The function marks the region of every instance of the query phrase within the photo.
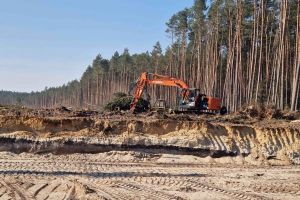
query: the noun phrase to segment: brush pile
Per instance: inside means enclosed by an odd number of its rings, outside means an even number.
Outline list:
[[[119,92],[114,94],[114,98],[106,104],[105,109],[109,111],[123,110],[124,111],[129,110],[130,108],[131,103],[133,99],[133,97],[121,92]],[[143,99],[139,99],[138,103],[135,110],[137,112],[144,112],[149,110],[150,108],[150,103],[147,101]]]

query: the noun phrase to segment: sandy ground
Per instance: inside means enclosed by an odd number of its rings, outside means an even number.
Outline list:
[[[110,113],[101,113],[90,111],[72,111],[65,108],[55,109],[41,109],[37,110],[24,108],[0,106],[0,200],[13,199],[21,200],[34,199],[43,200],[58,199],[139,199],[196,199],[279,199],[296,200],[300,199],[300,125],[299,118],[274,112],[266,113],[263,120],[253,109],[249,111],[225,116],[213,115],[169,115],[157,113],[148,113],[141,115],[134,115],[126,112]]]
[[[205,163],[193,156],[183,156],[167,154],[148,154],[132,152],[111,152],[96,154],[81,154],[59,155],[46,154],[40,155],[23,153],[18,155],[6,152],[0,152],[0,199],[98,199],[221,199],[300,199],[300,166],[259,166],[222,164],[222,161],[216,162],[209,160]]]

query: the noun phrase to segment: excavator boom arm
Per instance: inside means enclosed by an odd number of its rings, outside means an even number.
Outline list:
[[[133,113],[135,109],[138,101],[141,97],[143,93],[145,86],[149,84],[158,85],[169,86],[174,87],[178,87],[182,89],[187,89],[188,87],[188,85],[183,81],[182,80],[166,76],[164,76],[156,74],[152,74],[145,72],[144,73],[143,72],[138,80],[137,80],[134,94],[134,98],[131,104],[130,109]],[[186,94],[183,95],[186,96]]]

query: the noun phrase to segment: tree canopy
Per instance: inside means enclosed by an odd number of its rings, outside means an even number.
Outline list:
[[[195,0],[192,8],[185,8],[171,16],[166,25],[166,31],[172,41],[164,51],[159,42],[155,43],[150,51],[137,54],[130,54],[129,48],[120,53],[116,51],[109,61],[98,54],[83,74],[80,80],[72,81],[60,87],[52,88],[46,88],[43,92],[20,93],[0,91],[0,104],[22,104],[33,107],[52,107],[60,105],[79,107],[96,107],[103,106],[117,92],[127,92],[130,82],[136,80],[143,71],[153,72],[183,79],[191,87],[200,88],[203,93],[222,98],[223,103],[232,111],[238,110],[243,105],[255,103],[271,104],[283,109],[297,110],[300,106],[300,8],[300,2],[296,0],[283,1],[269,0],[252,1],[248,0],[214,0],[209,4],[204,0]],[[176,89],[155,86],[149,88],[153,100],[160,98],[166,99],[171,106],[175,105],[176,99]]]

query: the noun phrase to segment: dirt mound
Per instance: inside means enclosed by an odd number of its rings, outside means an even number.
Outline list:
[[[284,116],[283,112],[275,107],[271,106],[257,105],[250,105],[252,106],[248,106],[241,109],[242,110],[238,112],[235,114],[242,116],[246,116],[249,118],[256,118],[265,119],[263,118],[272,119],[283,119],[284,117]]]
[[[85,110],[77,110],[70,107],[61,106],[56,108],[38,109],[34,109],[28,108],[21,106],[0,106],[0,116],[23,117],[45,117],[43,118],[50,117],[89,117],[96,116],[100,114],[101,113],[97,111],[84,109]]]
[[[274,106],[256,105],[250,105],[252,106],[247,106],[243,108],[238,112],[234,114],[234,115],[242,117],[247,118],[270,119],[276,119],[295,120],[300,119],[300,112],[298,111],[291,112],[289,111],[284,111],[279,109]]]

